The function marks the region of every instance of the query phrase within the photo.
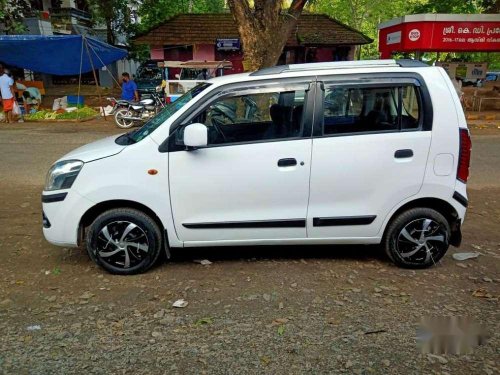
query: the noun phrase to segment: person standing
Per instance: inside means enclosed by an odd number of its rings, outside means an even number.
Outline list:
[[[129,73],[123,71],[122,76],[122,94],[121,99],[126,100],[135,101],[139,101],[139,97],[136,84],[132,79],[131,81]]]
[[[14,90],[14,81],[6,72],[3,66],[0,64],[0,94],[5,115],[5,122],[9,123],[13,121],[13,117],[12,112],[14,104],[15,99]]]

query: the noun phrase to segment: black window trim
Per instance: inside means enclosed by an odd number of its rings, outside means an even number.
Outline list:
[[[159,152],[168,152],[187,151],[186,147],[175,142],[177,132],[190,123],[190,121],[201,113],[209,105],[215,100],[225,95],[248,91],[256,90],[260,87],[271,88],[275,86],[277,90],[285,90],[289,87],[292,90],[296,90],[300,85],[305,92],[304,108],[302,118],[303,123],[302,130],[302,134],[296,137],[279,138],[241,142],[235,142],[209,145],[204,148],[209,148],[235,146],[251,144],[293,141],[304,139],[310,139],[315,116],[314,110],[316,103],[316,76],[291,78],[275,80],[267,80],[247,82],[239,82],[222,86],[213,90],[213,91],[202,98],[196,107],[180,116],[171,126],[169,136],[159,147]]]
[[[341,75],[317,76],[316,105],[313,126],[313,138],[321,138],[338,137],[362,135],[424,131],[428,131],[432,130],[433,113],[432,108],[432,104],[428,90],[424,80],[419,74],[415,73],[366,73],[355,75]],[[401,129],[401,124],[398,122],[398,130],[379,130],[360,132],[350,132],[330,134],[323,134],[324,101],[325,85],[335,85],[365,87],[402,87],[412,85],[415,87],[419,103],[419,124],[418,128],[408,129]],[[399,122],[402,120],[399,112]],[[398,112],[402,111],[402,108],[398,108]],[[401,101],[398,107],[402,107]]]
[[[360,132],[348,132],[329,134],[323,134],[324,128],[323,121],[319,122],[321,123],[320,133],[314,136],[317,137],[333,137],[359,134],[360,135],[366,134],[389,133],[397,133],[406,132],[423,131],[423,109],[419,106],[419,122],[417,128],[401,129],[402,115],[402,88],[410,86],[415,88],[418,97],[422,96],[421,95],[417,85],[409,83],[402,83],[398,82],[390,83],[382,82],[380,83],[343,83],[339,86],[350,88],[354,88],[353,87],[361,89],[366,88],[383,88],[387,87],[392,88],[398,88],[398,101],[396,110],[397,112],[397,128],[395,129],[366,131]],[[325,89],[322,93],[323,94],[316,97],[320,101],[323,112],[324,108]],[[335,85],[337,83],[325,82],[325,85]],[[321,115],[321,120],[324,119],[324,112]],[[420,105],[420,100],[418,99]]]

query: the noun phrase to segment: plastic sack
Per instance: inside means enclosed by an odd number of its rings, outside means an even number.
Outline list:
[[[61,104],[60,100],[62,99],[59,98],[55,98],[53,104],[52,109],[53,111],[57,111],[57,110],[61,109]]]
[[[68,107],[67,96],[65,96],[63,97],[54,99],[52,110],[55,111],[62,109],[66,109]]]
[[[66,109],[68,106],[68,98],[69,97],[65,96],[61,98],[60,99],[60,108],[62,109]]]
[[[15,99],[14,102],[12,111],[13,115],[20,116],[21,114],[21,109],[17,101]]]
[[[110,116],[112,114],[113,110],[114,107],[110,105],[105,106],[107,107],[100,107],[100,112],[101,116]]]

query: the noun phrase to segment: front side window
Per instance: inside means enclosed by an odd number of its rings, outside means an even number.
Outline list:
[[[333,85],[325,87],[323,130],[323,135],[347,133],[374,132],[399,131],[401,129],[411,129],[418,128],[420,108],[418,94],[414,86],[393,86],[369,87],[341,86]]]
[[[229,143],[241,143],[300,137],[302,133],[303,121],[303,112],[306,90],[292,90],[290,91],[281,91],[242,93],[231,94],[217,99],[191,121],[205,124],[208,129],[208,145],[217,145]]]
[[[153,117],[143,125],[140,129],[129,135],[129,139],[134,143],[139,141],[143,139],[154,131],[178,111],[186,105],[190,101],[198,95],[203,91],[211,85],[208,83],[201,83],[196,86],[187,92],[179,98],[162,109],[159,114]]]

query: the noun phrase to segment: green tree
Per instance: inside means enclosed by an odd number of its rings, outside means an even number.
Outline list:
[[[311,8],[314,12],[327,14],[336,19],[362,32],[374,40],[372,44],[362,46],[358,53],[358,57],[363,58],[378,58],[378,31],[377,27],[381,22],[410,13],[413,6],[420,4],[426,0],[379,0],[375,2],[371,0],[317,0]]]
[[[484,10],[483,3],[487,3],[487,1],[481,0],[429,0],[420,4],[416,4],[412,9],[412,13],[416,14],[421,13],[467,13],[465,14],[474,13],[480,13]]]
[[[4,30],[3,31],[7,34],[17,34],[22,32],[26,29],[22,22],[25,17],[31,13],[31,4],[29,0],[0,0],[0,24],[3,24],[3,28],[0,26],[0,31]]]
[[[116,35],[119,33],[127,33],[128,28],[130,25],[130,10],[129,5],[131,2],[127,0],[87,0],[91,12],[93,17],[93,21],[96,23],[102,22],[106,26],[107,42],[114,45],[116,41]]]

